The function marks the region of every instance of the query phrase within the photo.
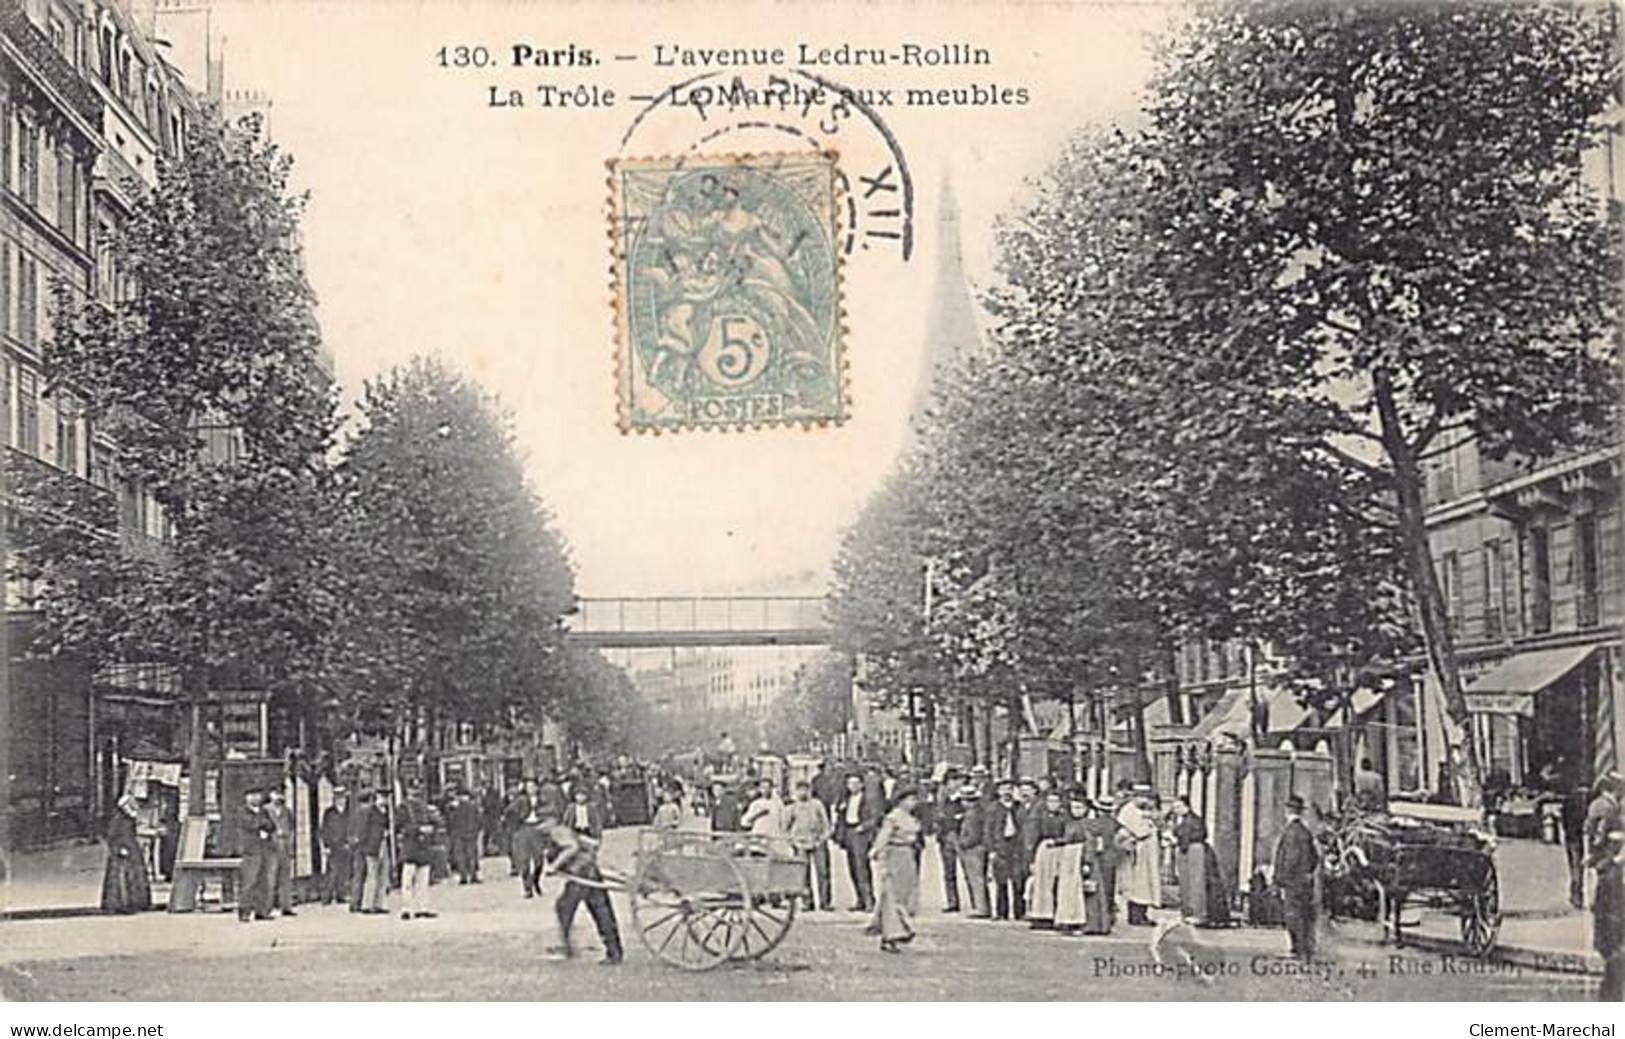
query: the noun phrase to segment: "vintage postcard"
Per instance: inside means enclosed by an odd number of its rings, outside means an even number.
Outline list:
[[[0,408],[6,649],[0,715],[0,1018],[35,1025],[34,1003],[246,1001],[1444,1001],[1473,1037],[1614,1035],[1612,1017],[1583,1008],[1490,1013],[1492,1002],[1621,1000],[1625,973],[1625,557],[1618,412],[1625,113],[1619,10],[1608,3],[1221,0],[516,2],[501,0],[0,0]]]

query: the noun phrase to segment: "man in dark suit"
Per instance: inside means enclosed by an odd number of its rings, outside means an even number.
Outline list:
[[[460,885],[479,883],[479,837],[481,822],[481,814],[479,806],[467,791],[459,789],[453,794],[447,815],[452,866],[458,872]]]
[[[274,824],[274,830],[271,837],[273,854],[272,873],[273,881],[272,886],[275,903],[283,916],[297,915],[293,908],[291,867],[294,842],[294,821],[291,811],[286,803],[286,794],[280,784],[271,788],[265,812]]]
[[[376,795],[370,790],[362,790],[357,798],[358,803],[350,812],[348,834],[352,857],[352,885],[350,891],[350,911],[372,915],[384,914],[383,902],[387,888],[384,852],[388,828],[387,811],[382,803],[383,795]]]
[[[340,785],[333,788],[333,803],[323,811],[319,829],[319,836],[325,855],[322,898],[324,904],[331,904],[335,901],[348,901],[351,887],[352,852],[349,840],[349,798],[347,790]]]
[[[1026,915],[1025,886],[1030,864],[1025,852],[1026,810],[1015,799],[1012,785],[1006,779],[997,785],[998,795],[984,818],[984,837],[990,852],[990,860],[995,888],[994,914],[997,919],[1022,920]]]
[[[1314,954],[1316,915],[1314,893],[1315,879],[1319,864],[1319,854],[1314,837],[1301,817],[1306,805],[1303,798],[1295,794],[1288,797],[1286,804],[1286,824],[1277,842],[1274,857],[1274,883],[1282,893],[1284,922],[1289,938],[1291,953],[1296,959],[1309,960]]]
[[[821,761],[811,781],[811,794],[813,798],[823,803],[827,812],[833,812],[836,804],[841,798],[843,792],[839,777]]]
[[[503,802],[501,796],[493,786],[482,786],[478,800],[480,806],[482,837],[482,855],[491,856],[508,854],[507,838],[503,826]]]
[[[734,832],[740,829],[741,810],[738,799],[722,782],[712,783],[711,792],[711,828],[713,832]]]
[[[980,786],[973,782],[967,784],[961,792],[962,816],[959,824],[956,848],[970,898],[972,919],[991,919],[988,886],[988,851],[985,838],[984,821],[989,815],[989,803],[984,797]]]
[[[547,816],[535,779],[526,779],[523,790],[509,803],[506,815],[507,826],[511,834],[511,860],[513,869],[522,878],[524,897],[532,898],[538,895],[543,864],[544,840],[542,825]]]
[[[604,827],[604,813],[599,803],[594,800],[592,787],[587,784],[576,785],[572,792],[572,805],[566,813],[566,822],[578,834],[590,837],[595,841],[601,841]]]
[[[963,780],[956,770],[950,769],[945,773],[936,808],[934,831],[937,838],[945,895],[944,913],[956,913],[960,911],[960,903],[958,877],[960,830],[967,808],[962,798]]]
[[[886,806],[865,787],[864,777],[854,773],[847,778],[847,793],[837,810],[835,824],[835,841],[845,851],[849,873],[858,902],[856,911],[869,912],[874,909],[873,881],[868,853]]]
[[[249,790],[244,792],[244,806],[238,820],[239,853],[240,861],[237,882],[238,919],[243,922],[270,919],[272,874],[274,870],[272,841],[275,825],[262,806],[262,790]]]

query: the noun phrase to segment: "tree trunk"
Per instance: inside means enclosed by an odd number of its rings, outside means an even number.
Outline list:
[[[191,730],[189,735],[188,758],[188,818],[202,818],[206,816],[205,750],[204,737],[203,704],[200,697],[195,697],[191,700],[190,711]]]
[[[925,743],[924,764],[928,767],[935,765],[936,751],[936,696],[928,695],[925,700],[924,708],[925,716]]]
[[[1065,696],[1068,723],[1067,732],[1067,767],[1070,784],[1074,785],[1079,781],[1080,775],[1077,752],[1077,722],[1074,690],[1068,685]]]
[[[1392,464],[1400,533],[1411,576],[1428,659],[1442,690],[1447,714],[1459,731],[1460,763],[1451,762],[1452,774],[1458,776],[1463,786],[1462,798],[1470,807],[1481,804],[1481,776],[1446,606],[1433,562],[1426,528],[1421,475],[1415,453],[1403,434],[1390,373],[1380,368],[1373,375],[1384,446]]]
[[[1135,779],[1137,783],[1149,781],[1153,774],[1149,749],[1148,736],[1144,718],[1145,705],[1137,688],[1132,694],[1135,705],[1132,715],[1135,752]]]
[[[1020,755],[1021,707],[1019,697],[1011,696],[1006,702],[1006,737],[1009,766],[1009,774],[1011,779],[1019,778],[1020,770]]]

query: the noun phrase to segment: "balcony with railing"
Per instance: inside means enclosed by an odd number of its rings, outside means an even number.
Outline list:
[[[162,564],[169,560],[169,548],[162,538],[145,533],[121,514],[115,493],[71,472],[52,465],[14,447],[6,447],[0,459],[0,501],[9,513],[9,527],[17,545],[65,538],[115,539],[126,556]]]
[[[118,525],[115,495],[85,479],[37,458],[15,447],[5,447],[3,457],[3,482],[5,503],[8,509],[52,523],[61,528],[109,537],[114,536]]]
[[[0,0],[0,39],[30,68],[36,71],[49,87],[63,98],[83,120],[99,133],[103,115],[103,101],[74,66],[58,49],[44,32],[29,19],[19,0]]]

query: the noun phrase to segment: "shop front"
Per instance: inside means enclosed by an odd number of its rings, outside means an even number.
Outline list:
[[[1543,805],[1555,795],[1588,788],[1599,770],[1614,767],[1618,759],[1617,648],[1592,644],[1526,650],[1498,662],[1468,684],[1466,692],[1476,750],[1485,773],[1486,799],[1498,810],[1498,827],[1509,835],[1534,836],[1541,832]]]

